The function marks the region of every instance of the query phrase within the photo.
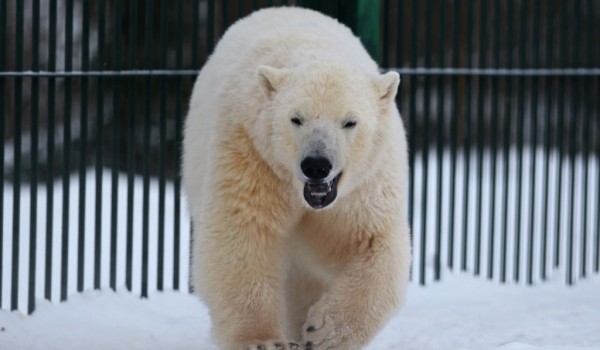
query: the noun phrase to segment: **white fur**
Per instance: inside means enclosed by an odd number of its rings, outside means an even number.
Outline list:
[[[410,266],[410,231],[406,215],[407,154],[404,130],[394,100],[399,81],[397,73],[380,75],[376,65],[349,30],[334,20],[311,10],[280,8],[259,11],[233,25],[225,34],[199,75],[192,94],[184,135],[183,180],[194,228],[193,285],[210,310],[215,338],[223,349],[243,350],[288,348],[287,342],[312,343],[314,349],[360,349],[368,343],[403,302]],[[304,176],[299,168],[301,159],[314,149],[332,159],[332,177],[342,171],[336,200],[323,210],[312,210],[303,199]],[[301,127],[289,122],[294,116],[302,119]],[[354,128],[342,127],[349,120],[357,122]]]

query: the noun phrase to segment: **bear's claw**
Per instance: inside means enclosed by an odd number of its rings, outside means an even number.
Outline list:
[[[268,342],[266,343],[259,344],[255,344],[248,346],[244,347],[244,350],[300,350],[300,345],[296,343],[291,342],[287,344],[287,346],[282,342]]]

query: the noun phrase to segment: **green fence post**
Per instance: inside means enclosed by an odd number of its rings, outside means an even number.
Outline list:
[[[353,0],[341,1],[348,6],[348,10],[354,14],[353,19],[355,21],[351,27],[356,35],[360,38],[368,51],[375,61],[379,62],[381,53],[380,48],[381,48],[380,23],[381,17],[380,12],[381,0]]]
[[[354,33],[359,37],[373,59],[379,62],[381,43],[381,32],[380,27],[381,15],[380,11],[381,5],[381,0],[345,0],[329,1],[305,0],[300,3],[305,7],[313,9],[335,18],[350,27]]]

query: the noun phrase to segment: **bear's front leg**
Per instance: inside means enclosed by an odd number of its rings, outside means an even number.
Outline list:
[[[202,231],[195,242],[195,274],[194,278],[197,291],[209,308],[212,320],[212,331],[222,350],[285,350],[297,348],[285,338],[282,327],[284,316],[281,276],[281,256],[283,251],[282,232],[275,232],[277,225],[270,224],[256,212],[256,208],[245,210],[243,214],[233,207],[227,205],[211,213],[209,218],[205,219]]]
[[[408,282],[410,261],[410,249],[407,232],[400,242],[385,242],[384,238],[380,239],[374,238],[369,243],[370,247],[356,258],[333,283],[329,291],[315,304],[309,310],[303,332],[304,337],[303,344],[307,350],[355,350],[362,349],[368,344],[391,317],[396,309],[405,301],[405,289]]]
[[[219,228],[208,225],[195,244],[195,288],[210,310],[214,336],[223,350],[286,350],[295,348],[283,337],[282,322],[284,315],[281,287],[280,255],[282,251],[281,238],[276,234],[260,229],[251,223],[235,227],[221,222]],[[232,216],[228,222],[232,222]]]

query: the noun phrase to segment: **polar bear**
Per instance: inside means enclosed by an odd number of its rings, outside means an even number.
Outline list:
[[[395,101],[399,80],[398,73],[380,74],[377,66],[351,31],[333,19],[311,10],[295,8],[278,8],[258,11],[230,26],[201,71],[194,86],[184,132],[183,182],[194,230],[192,281],[196,292],[208,307],[212,322],[212,332],[220,348],[230,350],[338,349],[342,350],[363,349],[404,301],[411,259],[410,232],[406,213],[407,155],[406,136]]]

